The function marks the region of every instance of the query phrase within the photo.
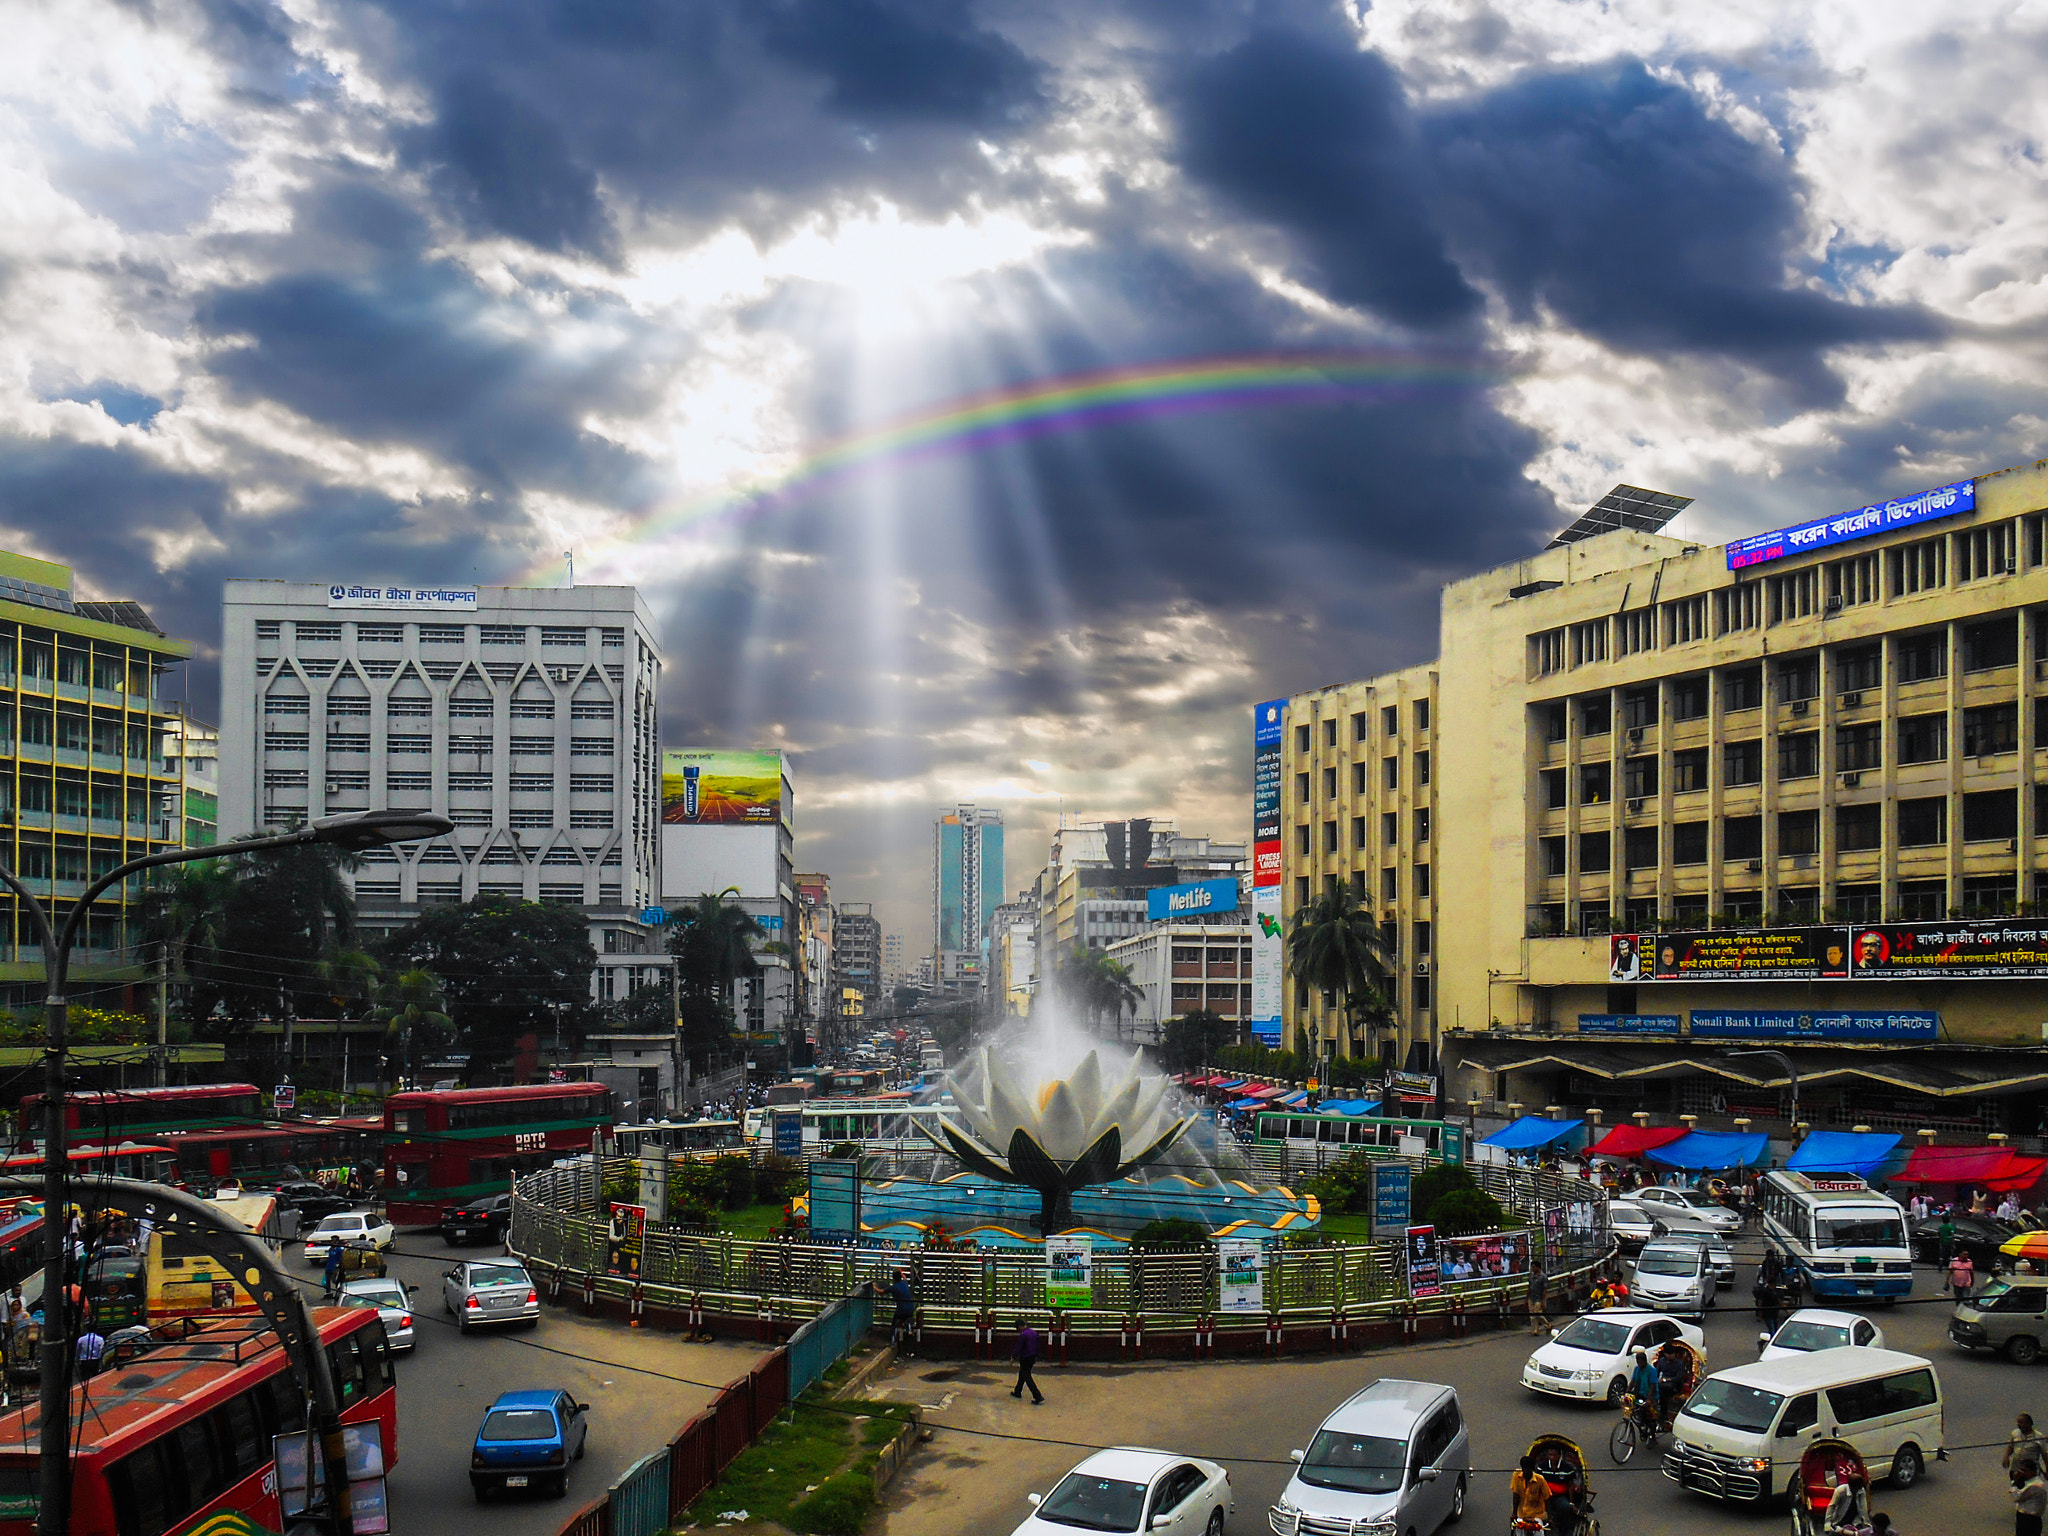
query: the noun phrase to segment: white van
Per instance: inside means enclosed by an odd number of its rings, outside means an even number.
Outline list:
[[[1945,1445],[1945,1413],[1939,1377],[1928,1359],[1877,1348],[1821,1349],[1787,1358],[1757,1362],[1716,1373],[1697,1386],[1676,1418],[1672,1449],[1663,1465],[1665,1475],[1682,1486],[1728,1500],[1759,1501],[1796,1487],[1800,1458],[1807,1444],[1818,1438],[1843,1438],[1860,1453],[1873,1480],[1889,1476],[1895,1487],[1912,1486]]]

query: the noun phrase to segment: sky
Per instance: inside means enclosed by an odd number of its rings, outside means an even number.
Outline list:
[[[1697,497],[1676,531],[1715,541],[2037,458],[2044,446],[2048,4],[1613,0],[291,0],[11,0],[0,58],[0,545],[74,566],[82,595],[134,598],[201,651],[181,684],[199,714],[217,707],[220,583],[227,578],[541,584],[633,582],[661,622],[667,745],[785,748],[797,779],[798,863],[875,908],[912,958],[928,949],[931,818],[961,801],[1006,813],[1012,889],[1027,884],[1055,820],[1150,815],[1226,840],[1248,834],[1250,704],[1431,655],[1442,583],[1528,553],[1618,481]]]

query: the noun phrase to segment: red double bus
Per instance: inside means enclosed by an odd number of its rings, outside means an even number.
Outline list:
[[[72,1134],[104,1141],[155,1139],[169,1131],[261,1124],[264,1118],[263,1094],[254,1084],[233,1083],[70,1093],[64,1095],[65,1127]],[[38,1141],[43,1134],[42,1113],[43,1095],[34,1093],[22,1097],[16,1129],[17,1148]]]
[[[190,1536],[283,1529],[273,1458],[272,1438],[306,1429],[306,1407],[280,1342],[264,1320],[233,1317],[196,1322],[187,1336],[74,1387],[71,1409],[76,1430],[70,1536]],[[381,1320],[373,1308],[317,1308],[313,1314],[337,1384],[344,1422],[379,1424],[387,1466],[398,1460],[395,1378]],[[0,1414],[0,1536],[32,1536],[42,1487],[38,1466],[40,1405],[34,1402]]]
[[[379,1165],[384,1122],[375,1116],[313,1121],[253,1122],[237,1127],[194,1129],[166,1134],[161,1141],[173,1150],[180,1178],[189,1183],[318,1178],[323,1170],[343,1171]]]
[[[515,1176],[547,1166],[557,1158],[590,1150],[595,1136],[610,1129],[614,1119],[610,1091],[600,1084],[585,1082],[512,1087],[399,1092],[386,1100],[383,1192],[388,1220],[399,1226],[438,1225],[445,1208],[505,1192]]]

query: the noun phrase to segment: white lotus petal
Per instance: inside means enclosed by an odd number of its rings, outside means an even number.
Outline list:
[[[1069,1084],[1063,1081],[1054,1085],[1039,1118],[1036,1140],[1049,1157],[1063,1166],[1070,1163],[1086,1150],[1087,1143],[1084,1139],[1088,1126]]]
[[[1078,1113],[1084,1125],[1091,1123],[1099,1113],[1106,1096],[1104,1080],[1098,1053],[1091,1049],[1066,1081]]]
[[[1024,1128],[1033,1131],[1035,1139],[1039,1139],[1035,1133],[1040,1119],[1028,1102],[1012,1092],[1008,1084],[998,1077],[992,1077],[989,1084],[988,1116],[991,1126],[990,1144],[1006,1155],[1012,1136],[1017,1129]]]
[[[1126,1081],[1104,1104],[1089,1126],[1087,1136],[1091,1145],[1113,1125],[1118,1127],[1126,1146],[1135,1129],[1135,1111],[1141,1094],[1142,1084],[1135,1079]]]

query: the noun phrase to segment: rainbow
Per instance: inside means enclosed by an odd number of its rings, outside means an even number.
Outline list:
[[[607,545],[607,552],[647,543],[669,534],[777,510],[866,472],[978,450],[984,447],[1141,418],[1388,398],[1442,390],[1480,389],[1503,378],[1502,370],[1477,353],[1372,349],[1215,356],[1080,373],[965,396],[831,439],[778,475],[646,510]],[[558,568],[552,555],[525,572],[527,582],[541,581]]]

